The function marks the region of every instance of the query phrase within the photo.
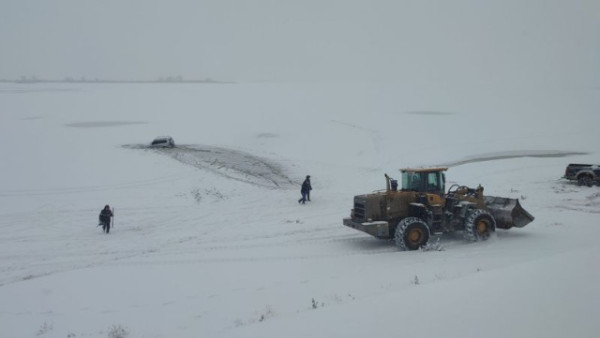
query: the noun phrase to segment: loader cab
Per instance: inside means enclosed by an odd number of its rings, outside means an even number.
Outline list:
[[[402,190],[409,191],[414,191],[424,193],[433,193],[442,196],[445,192],[445,171],[448,168],[430,168],[426,169],[401,169],[402,177]]]

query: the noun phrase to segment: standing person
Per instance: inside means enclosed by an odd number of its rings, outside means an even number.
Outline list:
[[[311,183],[310,180],[310,175],[307,175],[305,180],[306,184],[307,182],[308,188],[306,192],[306,197],[307,201],[311,202],[310,196],[310,192],[312,189]]]
[[[110,229],[111,219],[114,215],[109,206],[110,205],[105,205],[105,206],[101,211],[99,215],[99,220],[104,232],[109,233]]]
[[[310,190],[312,190],[311,184],[310,181],[310,176],[308,175],[307,174],[306,178],[302,184],[301,190],[302,198],[298,200],[298,204],[299,203],[305,204],[306,200],[310,201]]]

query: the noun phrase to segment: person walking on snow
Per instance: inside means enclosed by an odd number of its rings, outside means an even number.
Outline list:
[[[110,229],[111,221],[111,217],[113,217],[114,216],[112,211],[109,206],[110,205],[106,205],[101,211],[99,215],[100,226],[101,224],[104,232],[109,233]]]
[[[310,175],[307,175],[306,178],[302,184],[301,191],[302,197],[298,200],[298,204],[299,203],[305,204],[306,200],[310,201],[310,192],[312,189],[310,181]]]

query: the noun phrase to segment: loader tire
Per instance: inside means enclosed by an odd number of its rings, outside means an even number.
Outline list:
[[[465,221],[465,229],[464,236],[466,240],[471,241],[475,241],[486,240],[495,232],[496,224],[494,217],[487,211],[483,209],[475,209],[469,213]]]
[[[396,229],[394,237],[394,242],[399,249],[403,251],[412,250],[416,250],[424,246],[429,241],[430,233],[428,226],[422,219],[415,217],[408,217],[400,221]]]

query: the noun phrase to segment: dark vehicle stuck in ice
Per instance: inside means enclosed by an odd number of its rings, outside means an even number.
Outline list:
[[[567,165],[563,178],[570,180],[576,181],[580,185],[590,187],[595,184],[600,184],[600,165],[584,164],[572,164]]]

